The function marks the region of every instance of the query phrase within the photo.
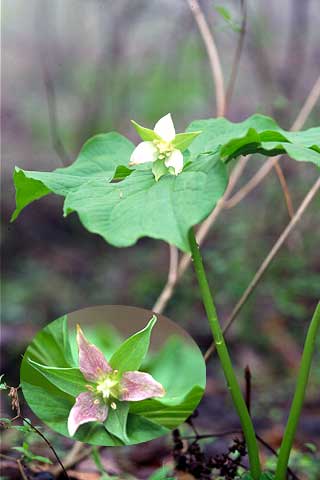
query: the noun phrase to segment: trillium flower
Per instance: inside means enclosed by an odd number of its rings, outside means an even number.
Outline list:
[[[132,121],[138,133],[144,141],[137,145],[131,156],[129,164],[131,166],[152,162],[154,167],[152,169],[157,181],[163,175],[167,173],[178,175],[183,169],[184,161],[182,152],[186,149],[196,136],[202,132],[188,132],[177,134],[176,133],[170,112],[157,122],[153,130],[143,127]]]
[[[77,325],[77,341],[79,353],[79,368],[84,377],[90,384],[86,385],[87,391],[82,392],[77,396],[76,401],[70,412],[68,419],[68,430],[71,437],[75,434],[80,425],[94,421],[103,422],[107,419],[109,408],[116,409],[118,401],[138,401],[155,397],[162,397],[166,394],[163,386],[158,382],[148,373],[137,371],[129,371],[121,373],[117,370],[112,368],[100,350],[86,339],[79,325]]]

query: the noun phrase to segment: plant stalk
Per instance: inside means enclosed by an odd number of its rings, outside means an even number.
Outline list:
[[[259,450],[253,424],[238,382],[237,380],[223,335],[212,296],[210,290],[203,264],[202,258],[200,252],[192,227],[189,232],[189,241],[195,270],[203,302],[213,336],[217,351],[234,405],[239,417],[246,442],[248,453],[250,466],[250,470],[253,480],[259,480],[261,475],[261,469],[259,457]]]
[[[287,423],[280,450],[276,469],[275,480],[286,480],[287,468],[296,430],[298,425],[299,420],[304,400],[309,376],[316,339],[320,326],[320,303],[318,303],[309,327],[306,338],[299,371],[297,379],[296,389],[294,395]]]

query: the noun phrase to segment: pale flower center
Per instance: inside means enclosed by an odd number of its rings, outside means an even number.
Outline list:
[[[98,384],[96,388],[97,392],[102,395],[103,399],[107,399],[111,396],[116,397],[118,390],[118,386],[119,380],[113,377],[113,378],[109,376],[110,377],[107,377],[99,383]]]
[[[158,151],[158,159],[160,159],[161,160],[169,157],[174,149],[173,145],[169,142],[167,142],[159,140],[154,140],[153,143],[157,149]]]

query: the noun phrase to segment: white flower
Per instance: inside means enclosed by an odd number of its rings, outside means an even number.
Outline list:
[[[156,162],[158,159],[162,165],[161,174],[154,173],[157,181],[164,173],[169,173],[177,175],[182,171],[184,165],[182,152],[200,132],[193,132],[183,133],[176,135],[175,128],[170,113],[160,119],[156,124],[153,130],[142,127],[135,122],[133,123],[139,134],[144,141],[137,145],[131,156],[129,165],[137,165],[150,162]]]

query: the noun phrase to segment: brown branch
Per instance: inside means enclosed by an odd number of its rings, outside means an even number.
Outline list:
[[[246,405],[249,413],[250,415],[251,409],[251,389],[252,385],[251,382],[252,378],[250,369],[248,365],[245,368],[244,374],[245,380],[245,399]]]
[[[320,188],[320,177],[319,177],[307,194],[301,204],[294,216],[277,240],[257,271],[254,277],[233,310],[226,322],[223,332],[226,333],[229,329],[244,305],[256,287],[263,275],[281,247],[297,224],[301,219],[305,211],[313,199]],[[209,358],[216,349],[213,342],[203,357],[207,362]]]
[[[226,101],[225,96],[225,91],[223,74],[220,59],[214,38],[211,32],[207,22],[198,2],[198,0],[187,0],[187,1],[197,24],[205,46],[209,60],[212,76],[215,86],[217,117],[225,116]]]
[[[90,455],[92,451],[92,447],[85,448],[85,446],[83,443],[76,441],[68,454],[67,454],[63,460],[64,468],[68,469],[75,465],[82,460],[86,458]],[[54,476],[58,476],[62,471],[60,463],[51,468],[51,472]]]
[[[226,96],[226,111],[228,111],[231,101],[234,90],[235,85],[239,69],[240,61],[243,49],[244,41],[246,32],[247,14],[247,5],[246,0],[240,0],[241,6],[242,21],[241,24],[238,41],[231,70],[229,82],[227,87]]]
[[[156,313],[161,313],[164,309],[164,308],[168,301],[171,296],[172,289],[173,289],[177,281],[178,269],[178,263],[179,257],[178,250],[174,245],[169,245],[169,252],[170,256],[168,278],[166,283],[160,295],[156,301],[152,309]]]
[[[293,218],[294,214],[294,211],[292,199],[289,190],[283,171],[281,167],[277,161],[274,166],[274,168],[278,177],[282,190],[285,200],[288,212],[290,218]]]

